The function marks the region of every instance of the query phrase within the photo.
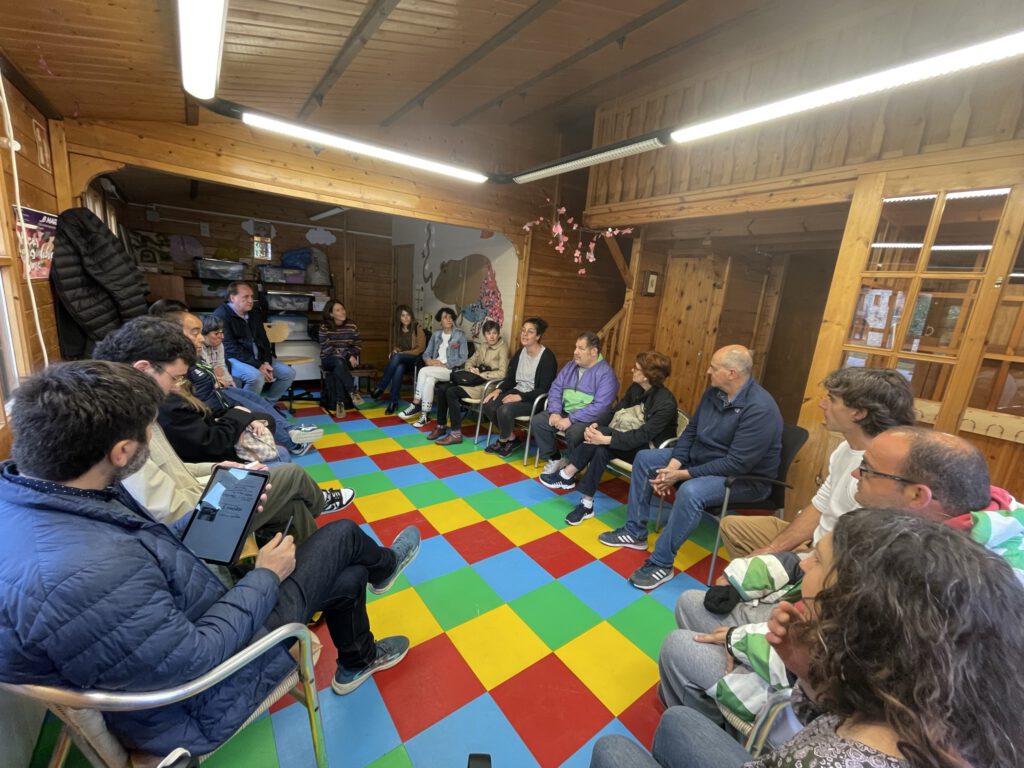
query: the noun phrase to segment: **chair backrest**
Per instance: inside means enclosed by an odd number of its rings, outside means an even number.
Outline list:
[[[688,425],[689,421],[689,417],[687,413],[681,409],[677,409],[677,437],[681,435]]]
[[[290,328],[288,324],[284,322],[272,322],[270,323],[264,323],[264,328],[267,334],[268,340],[273,344],[286,340],[290,334]]]
[[[784,424],[781,439],[781,448],[779,468],[776,479],[784,483],[787,477],[789,469],[795,457],[810,436],[807,430],[794,424]],[[782,509],[785,504],[785,486],[779,485],[773,485],[770,497],[775,509]]]

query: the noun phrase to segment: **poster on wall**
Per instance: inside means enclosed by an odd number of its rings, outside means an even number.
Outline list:
[[[29,262],[29,279],[48,279],[52,259],[57,221],[57,214],[38,211],[30,208],[22,207],[21,212],[25,227],[23,231],[17,215],[18,211],[17,206],[12,206],[15,211],[15,219],[19,240],[19,246],[27,249]]]

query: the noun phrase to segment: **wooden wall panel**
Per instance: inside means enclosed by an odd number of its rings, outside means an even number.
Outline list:
[[[990,482],[1011,492],[1016,499],[1024,498],[1024,475],[1020,471],[1024,461],[1024,444],[1017,443],[986,436],[960,431],[959,435],[978,447],[985,456],[990,474]]]
[[[644,351],[655,350],[668,354],[667,350],[657,349],[656,344],[658,329],[661,318],[661,309],[663,302],[674,300],[666,294],[666,270],[668,254],[667,244],[663,242],[645,244],[641,256],[640,271],[641,277],[645,271],[659,273],[657,293],[652,296],[635,295],[629,337],[625,343],[623,360],[619,361],[617,368],[621,373],[631,367],[637,354]],[[629,380],[620,375],[624,387]]]

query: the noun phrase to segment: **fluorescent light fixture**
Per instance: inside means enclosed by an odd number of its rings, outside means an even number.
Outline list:
[[[937,194],[924,194],[903,196],[897,197],[883,198],[883,203],[898,203],[934,200],[937,198]]]
[[[343,150],[354,154],[372,157],[474,183],[482,183],[488,180],[487,176],[473,170],[438,162],[340,136],[297,124],[245,110],[241,116],[242,121],[247,125],[291,137],[301,139],[315,145]]]
[[[961,199],[966,199],[988,197],[1007,196],[1011,190],[1008,186],[1003,188],[999,188],[972,190],[948,193],[946,196],[946,200]]]
[[[197,99],[206,100],[214,98],[219,77],[226,20],[227,0],[178,0],[178,15],[182,80],[184,89]]]
[[[672,140],[678,143],[690,142],[846,101],[1007,59],[1024,53],[1024,30],[1000,38],[960,49],[784,99],[727,116],[679,128],[671,133]]]
[[[951,252],[956,251],[970,252],[977,251],[987,251],[991,250],[992,246],[988,244],[981,244],[975,245],[966,244],[962,245],[933,245],[930,251],[947,251]],[[891,243],[883,242],[876,242],[871,244],[871,248],[884,249],[911,249],[923,247],[923,243],[903,242],[895,242]]]
[[[667,146],[666,139],[663,132],[656,135],[647,135],[571,155],[559,161],[549,164],[537,166],[512,176],[512,180],[519,185],[552,176],[577,170],[601,163],[627,157]]]
[[[313,221],[319,221],[337,215],[349,209],[346,207],[338,207],[336,206],[319,212],[308,217],[308,220]]]

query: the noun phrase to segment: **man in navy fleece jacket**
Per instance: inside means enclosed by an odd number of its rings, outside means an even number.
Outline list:
[[[639,589],[651,590],[672,578],[675,554],[697,526],[705,508],[720,504],[724,496],[724,479],[731,475],[758,475],[773,477],[777,474],[781,450],[782,419],[774,398],[752,379],[752,357],[749,350],[739,345],[731,345],[718,350],[712,358],[708,371],[710,382],[693,417],[674,448],[645,450],[638,453],[633,463],[626,525],[620,529],[601,534],[599,540],[607,546],[647,550],[647,520],[651,518],[653,496],[664,496],[679,485],[667,522],[648,560],[630,576],[630,582]],[[736,481],[731,490],[732,501],[756,501],[769,497],[770,485],[764,482]]]

